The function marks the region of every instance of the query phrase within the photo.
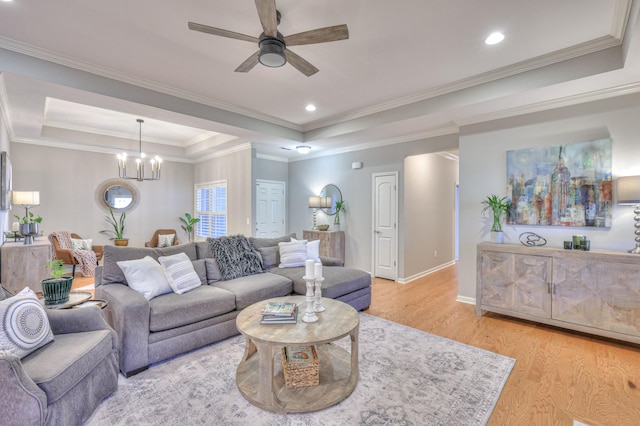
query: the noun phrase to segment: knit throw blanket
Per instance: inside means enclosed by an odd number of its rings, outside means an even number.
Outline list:
[[[248,238],[242,235],[230,236],[207,239],[209,245],[219,267],[223,280],[228,280],[240,277],[264,272],[260,255],[255,251]]]
[[[61,249],[70,249],[73,256],[80,267],[81,272],[84,277],[94,277],[97,261],[95,252],[91,250],[72,250],[71,235],[69,231],[60,231],[58,232],[54,232],[47,237],[53,245],[53,238],[56,238]],[[53,250],[52,259],[56,259],[55,250]]]

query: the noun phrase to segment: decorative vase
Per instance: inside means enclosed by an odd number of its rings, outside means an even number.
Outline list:
[[[340,223],[334,223],[332,227],[332,230],[335,231],[340,231],[341,227]]]
[[[57,278],[49,278],[41,281],[42,290],[45,301],[45,305],[50,305],[66,303],[69,299],[69,295],[71,290],[73,277],[69,276],[64,276]]]
[[[19,225],[19,233],[25,237],[24,244],[33,244],[34,240],[34,237],[38,235],[39,231],[39,224],[35,222],[30,223],[23,223]]]
[[[494,243],[501,244],[503,244],[504,240],[504,232],[502,231],[491,231],[490,234],[490,241]]]
[[[117,246],[128,246],[128,239],[114,239],[114,245]]]

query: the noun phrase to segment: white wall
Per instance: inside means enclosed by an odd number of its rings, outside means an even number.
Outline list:
[[[245,149],[223,156],[204,161],[195,165],[194,182],[198,184],[223,180],[227,180],[227,235],[241,234],[250,236],[254,227],[250,224],[254,223],[253,200],[255,181],[253,177],[252,150],[248,145]]]
[[[473,302],[475,298],[476,268],[476,243],[487,239],[490,228],[490,221],[481,215],[481,201],[489,194],[506,195],[506,150],[535,147],[554,146],[606,137],[611,137],[613,145],[612,171],[614,179],[620,176],[640,175],[640,153],[638,142],[640,131],[640,95],[636,94],[587,104],[474,125],[461,129],[460,144],[460,235],[459,286],[459,299]],[[508,225],[504,227],[506,243],[520,244],[518,238],[521,233],[531,231],[543,236],[551,247],[559,247],[574,234],[586,234],[591,241],[591,250],[604,249],[626,250],[634,246],[632,208],[614,205],[612,225],[610,229],[524,226]]]
[[[5,122],[5,118],[3,110],[0,104],[0,151],[7,151],[11,159],[10,147],[10,143],[8,130]],[[10,212],[3,209],[0,213],[0,242],[4,242],[5,238],[3,232],[11,229],[10,223],[12,222],[10,219]],[[5,172],[0,170],[0,174]]]
[[[317,195],[324,186],[331,183],[339,187],[346,202],[347,213],[341,216],[341,226],[345,233],[345,265],[368,271],[372,271],[372,251],[371,247],[372,227],[372,173],[399,171],[399,186],[398,190],[399,208],[399,253],[398,276],[400,280],[406,277],[404,261],[406,251],[421,250],[420,246],[406,246],[404,233],[412,231],[406,229],[404,221],[404,162],[406,157],[457,148],[458,139],[457,135],[446,135],[428,139],[362,150],[335,155],[293,162],[289,164],[289,205],[290,231],[301,237],[303,229],[311,229],[313,221],[312,209],[308,209],[308,196]],[[332,223],[332,219],[318,212],[318,223]],[[361,169],[352,170],[351,163],[361,160],[365,166]]]
[[[402,220],[405,233],[403,252],[404,258],[404,280],[414,279],[443,265],[455,261],[455,194],[458,177],[458,161],[449,159],[439,154],[426,154],[407,157],[404,162],[404,214]]]
[[[45,235],[55,231],[68,231],[77,233],[84,238],[93,238],[95,244],[109,244],[108,237],[100,234],[100,230],[109,228],[104,218],[108,212],[95,201],[95,191],[102,182],[117,177],[117,163],[114,155],[16,143],[11,143],[11,160],[13,168],[13,190],[40,191],[40,205],[31,209],[34,214],[43,216],[41,228]],[[179,216],[193,211],[193,165],[166,161],[163,164],[163,175],[160,181],[147,182],[127,181],[137,188],[140,194],[140,203],[135,209],[127,214],[125,235],[133,246],[143,246],[157,228],[175,228],[181,241],[186,237],[180,228]],[[15,214],[24,216],[24,208],[14,207],[11,211],[11,218]]]

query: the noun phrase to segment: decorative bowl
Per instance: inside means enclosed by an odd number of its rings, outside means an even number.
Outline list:
[[[329,225],[327,224],[320,224],[322,225],[317,225],[318,230],[323,231],[327,231],[329,229]]]

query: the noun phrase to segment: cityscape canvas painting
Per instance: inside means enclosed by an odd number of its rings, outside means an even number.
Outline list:
[[[507,224],[585,227],[594,227],[607,228],[611,226],[613,197],[612,190],[612,144],[610,138],[552,147],[515,150],[507,152],[507,196],[511,204],[507,217]]]

